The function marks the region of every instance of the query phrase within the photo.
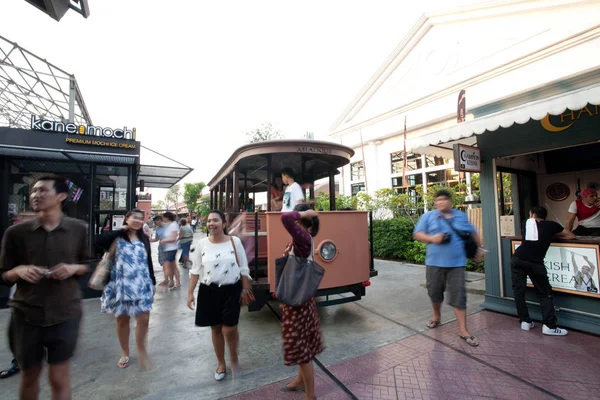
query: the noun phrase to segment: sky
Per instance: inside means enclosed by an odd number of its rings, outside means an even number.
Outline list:
[[[94,124],[109,127],[137,127],[137,138],[144,145],[195,169],[184,182],[209,181],[236,148],[246,143],[246,132],[269,121],[287,138],[300,138],[307,131],[315,132],[315,139],[327,140],[327,130],[400,42],[423,13],[476,2],[460,0],[430,0],[425,2],[369,0],[359,1],[221,1],[89,0],[90,17],[86,19],[70,10],[59,23],[23,0],[1,0],[0,5],[0,34],[75,76]],[[173,164],[146,151],[142,151],[141,164]],[[152,190],[154,201],[164,197],[165,190]]]

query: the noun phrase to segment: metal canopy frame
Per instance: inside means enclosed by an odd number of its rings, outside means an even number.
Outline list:
[[[84,102],[74,74],[70,74],[23,48],[16,43],[0,36],[0,126],[30,129],[32,115],[51,120],[72,122],[77,124],[92,125],[92,121]]]

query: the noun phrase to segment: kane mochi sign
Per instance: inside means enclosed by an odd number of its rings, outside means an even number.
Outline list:
[[[55,132],[70,134],[108,138],[130,140],[135,140],[136,136],[136,128],[129,130],[125,127],[121,129],[104,128],[91,125],[79,125],[68,122],[61,122],[39,119],[32,115],[31,118],[31,129],[40,131]]]

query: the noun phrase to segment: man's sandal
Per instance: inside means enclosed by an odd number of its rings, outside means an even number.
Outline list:
[[[430,329],[433,329],[439,326],[441,322],[440,321],[436,321],[432,319],[430,319],[427,324],[426,326]]]
[[[13,360],[10,365],[8,369],[0,371],[0,379],[5,379],[10,377],[19,372],[20,370],[16,361],[17,360]]]
[[[474,340],[476,340],[475,336],[471,335],[472,336],[460,336],[459,334],[459,337],[463,340],[470,346],[475,347],[479,346],[479,343]]]

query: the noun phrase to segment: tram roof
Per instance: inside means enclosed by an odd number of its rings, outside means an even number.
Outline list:
[[[355,151],[346,146],[331,142],[302,139],[295,140],[274,140],[248,144],[237,148],[214,177],[210,180],[208,186],[212,189],[227,177],[237,165],[240,173],[240,183],[247,179],[257,191],[263,191],[268,189],[267,174],[267,158],[271,155],[271,171],[280,171],[284,168],[293,168],[298,181],[304,182],[309,180],[313,181],[327,177],[331,168],[336,169],[348,164]],[[302,172],[302,165],[305,161],[304,176]],[[239,188],[244,188],[241,183]]]

